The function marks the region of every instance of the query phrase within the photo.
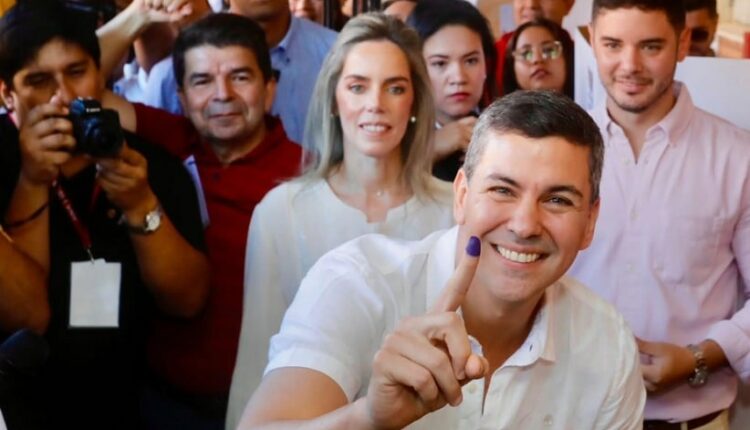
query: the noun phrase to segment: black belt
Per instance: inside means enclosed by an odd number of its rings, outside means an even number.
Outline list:
[[[661,420],[644,420],[644,430],[680,430],[683,422],[672,422]],[[698,418],[685,421],[689,430],[698,428],[709,423],[718,417],[724,410],[721,410]]]

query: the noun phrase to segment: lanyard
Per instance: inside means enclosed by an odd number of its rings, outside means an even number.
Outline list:
[[[64,189],[57,179],[53,182],[52,186],[58,199],[64,208],[85,250],[93,263],[94,260],[92,249],[92,243],[89,231],[86,226],[82,223]],[[100,188],[95,186],[92,196],[90,207],[91,211],[99,194]]]

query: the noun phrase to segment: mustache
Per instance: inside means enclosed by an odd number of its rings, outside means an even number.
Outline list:
[[[648,84],[653,81],[649,78],[644,77],[636,74],[628,74],[630,75],[615,76],[615,80],[619,82],[626,82],[644,85],[644,84]]]

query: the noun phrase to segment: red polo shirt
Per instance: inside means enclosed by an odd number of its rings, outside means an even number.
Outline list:
[[[189,119],[135,103],[138,135],[165,148],[183,160],[193,156],[206,204],[209,221],[205,234],[211,269],[210,295],[206,307],[198,317],[190,320],[159,318],[155,319],[148,347],[149,363],[153,372],[176,387],[192,394],[220,395],[228,393],[234,368],[242,316],[245,253],[248,228],[252,212],[267,192],[283,180],[296,176],[300,171],[302,152],[301,147],[288,139],[281,123],[277,118],[266,116],[266,137],[257,147],[243,157],[226,166],[219,161],[210,145],[203,141]]]
[[[503,95],[503,79],[505,59],[508,44],[513,36],[514,32],[511,31],[503,34],[501,38],[496,41],[495,46],[497,56],[496,71],[496,83],[498,91],[498,97]]]

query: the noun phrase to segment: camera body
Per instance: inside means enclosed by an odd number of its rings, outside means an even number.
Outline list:
[[[115,157],[119,154],[124,142],[124,136],[120,124],[118,112],[110,109],[104,109],[97,100],[91,99],[77,98],[70,104],[68,118],[73,126],[73,134],[76,140],[75,152],[87,154],[93,157],[102,158]]]

